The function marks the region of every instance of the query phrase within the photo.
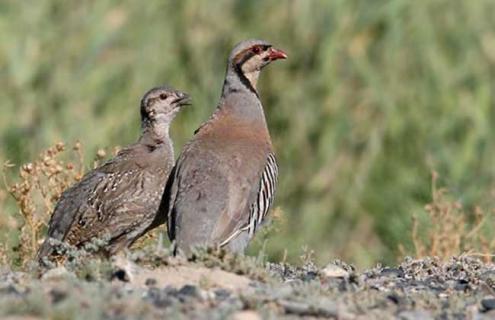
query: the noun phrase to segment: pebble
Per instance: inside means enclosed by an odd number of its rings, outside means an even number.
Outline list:
[[[432,320],[434,319],[430,312],[423,310],[411,310],[409,311],[403,311],[399,313],[397,318],[401,320]]]
[[[199,298],[201,297],[200,290],[197,286],[191,285],[184,285],[178,292],[179,295],[186,296],[190,296],[195,298]]]
[[[483,310],[486,311],[494,310],[495,308],[495,297],[491,296],[486,296],[488,297],[484,297],[481,301],[481,305]]]
[[[66,277],[67,276],[73,276],[73,274],[68,271],[67,270],[65,267],[58,267],[51,269],[44,273],[41,278],[42,280],[46,280],[61,279]]]
[[[399,268],[394,268],[386,267],[382,269],[380,273],[381,276],[390,277],[396,277],[400,278],[404,276],[404,272],[403,270]]]
[[[68,295],[66,291],[55,288],[49,292],[52,300],[52,303],[56,304],[66,299]]]
[[[257,312],[249,310],[244,310],[246,311],[240,311],[236,312],[232,315],[232,319],[235,320],[260,320],[262,319],[260,315]]]
[[[331,278],[345,278],[349,277],[349,272],[342,268],[331,263],[330,263],[321,270],[321,274],[326,277]]]
[[[147,278],[145,282],[145,285],[148,286],[156,286],[157,284],[157,280],[153,278]]]

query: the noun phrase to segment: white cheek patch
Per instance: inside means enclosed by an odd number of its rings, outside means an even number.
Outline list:
[[[256,88],[257,82],[259,75],[260,70],[256,70],[248,73],[245,73],[245,76],[249,81],[253,87],[254,88]]]
[[[259,70],[260,65],[262,64],[259,56],[253,56],[242,65],[242,71],[245,73],[249,73],[254,71]]]

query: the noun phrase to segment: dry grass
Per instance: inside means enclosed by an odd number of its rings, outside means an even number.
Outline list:
[[[145,247],[152,246],[157,243],[157,242],[159,238],[159,234],[164,230],[162,226],[149,231],[144,235],[138,239],[131,245],[131,249],[136,250],[144,249]]]
[[[34,258],[39,246],[43,241],[50,217],[59,198],[63,191],[81,179],[85,173],[83,146],[78,141],[70,148],[61,142],[43,151],[33,162],[21,165],[15,182],[8,182],[5,173],[3,174],[5,190],[0,190],[0,205],[4,202],[8,192],[15,201],[17,208],[17,216],[5,215],[0,221],[0,229],[4,229],[17,240],[15,246],[9,246],[6,242],[0,245],[0,263],[10,263],[14,260],[16,265],[23,267]],[[92,164],[93,168],[97,167],[107,156],[107,152],[103,149],[99,149],[96,154]],[[15,166],[7,162],[4,166],[4,170],[9,170]],[[113,149],[113,154],[117,154],[119,147]]]
[[[84,173],[82,144],[77,143],[71,148],[71,152],[67,152],[65,143],[59,143],[45,150],[32,162],[20,165],[17,182],[11,183],[4,181],[6,188],[15,201],[18,209],[17,221],[20,225],[20,232],[18,236],[18,244],[12,249],[17,255],[16,259],[23,266],[34,257],[38,247],[44,236],[44,231],[47,227],[50,216],[61,194],[67,187],[80,180]],[[8,168],[13,166],[7,163],[3,167]]]
[[[464,255],[469,255],[481,257],[487,262],[492,261],[495,247],[495,240],[488,240],[483,230],[492,216],[479,207],[475,207],[472,212],[467,212],[460,202],[452,199],[449,195],[448,190],[437,186],[438,174],[435,172],[432,173],[432,202],[424,206],[428,218],[424,221],[420,221],[417,216],[413,216],[413,221],[411,235],[414,248],[414,255],[419,258],[429,256],[434,256],[444,260],[448,259],[453,256]],[[403,257],[405,252],[404,246],[401,245],[399,248]]]

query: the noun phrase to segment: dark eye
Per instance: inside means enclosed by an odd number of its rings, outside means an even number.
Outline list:
[[[164,93],[163,93],[159,95],[159,98],[162,100],[166,100],[168,97],[168,95]]]
[[[260,46],[256,46],[252,48],[252,52],[255,54],[259,54],[261,52],[261,48]]]

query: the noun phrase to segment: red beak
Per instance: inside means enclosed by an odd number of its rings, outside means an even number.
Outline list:
[[[272,48],[269,49],[269,57],[271,61],[277,60],[280,59],[287,59],[287,55],[284,51],[277,49],[276,49],[272,47]]]

